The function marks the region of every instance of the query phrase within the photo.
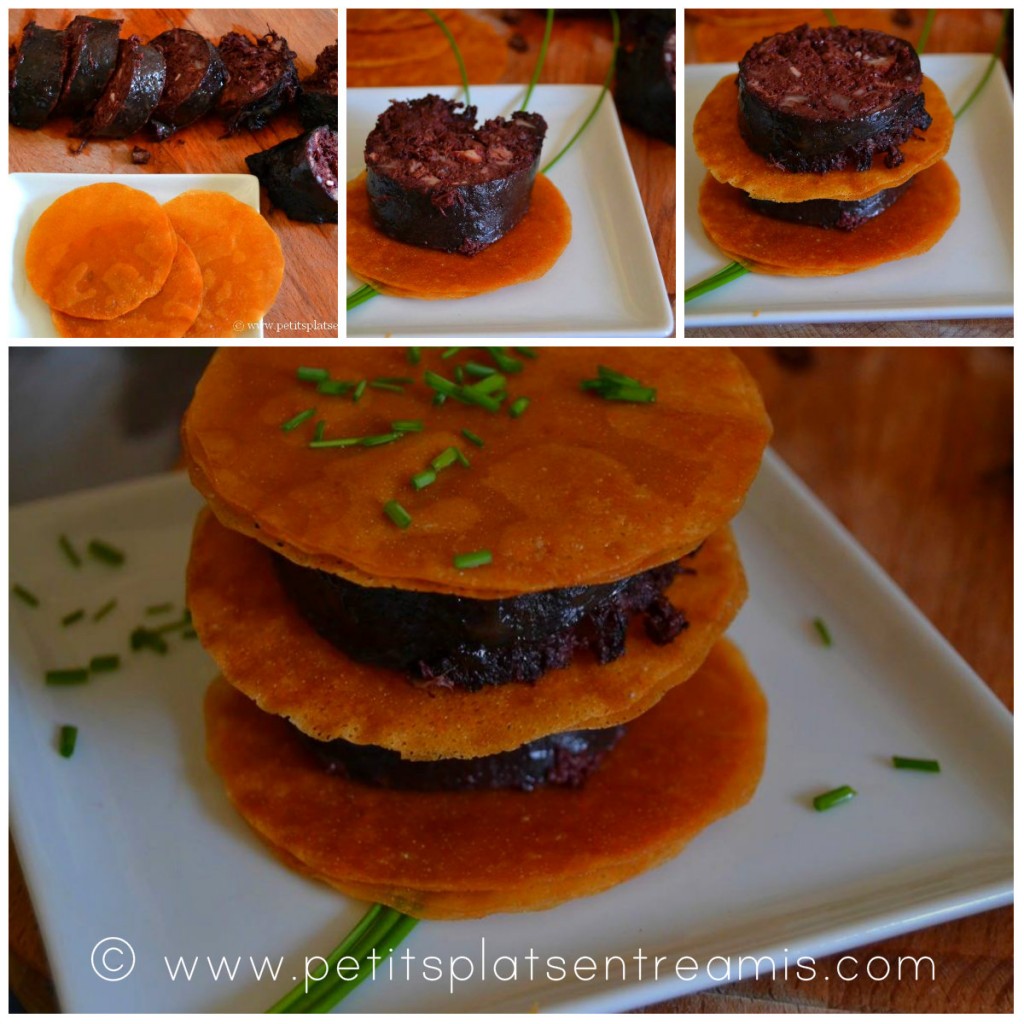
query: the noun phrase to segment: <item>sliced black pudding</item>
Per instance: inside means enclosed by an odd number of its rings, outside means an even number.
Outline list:
[[[759,212],[772,218],[807,225],[850,231],[882,213],[896,202],[912,184],[912,178],[898,186],[884,190],[862,200],[850,201],[821,199],[790,203],[783,203],[747,197],[748,203]]]

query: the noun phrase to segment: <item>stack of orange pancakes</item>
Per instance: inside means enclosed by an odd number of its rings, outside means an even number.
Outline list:
[[[746,597],[745,580],[729,524],[758,469],[771,429],[755,384],[733,354],[718,349],[338,349],[224,348],[213,358],[184,420],[183,436],[191,478],[208,502],[196,525],[188,574],[188,601],[199,637],[223,673],[206,695],[208,755],[238,811],[287,864],[356,897],[381,902],[418,917],[453,918],[542,908],[610,887],[674,855],[696,832],[750,800],[762,771],[766,705],[740,654],[720,637]]]

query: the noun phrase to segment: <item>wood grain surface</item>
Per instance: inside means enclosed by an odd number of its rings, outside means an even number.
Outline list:
[[[1011,338],[1015,335],[1013,318],[974,319],[883,321],[875,323],[821,323],[685,329],[687,339],[722,338],[811,338],[824,337],[857,340],[877,338]],[[752,10],[732,16],[728,10],[686,9],[685,63],[738,61],[754,42],[788,27],[785,10]],[[928,53],[991,53],[1000,33],[1002,9],[938,9],[925,46]],[[923,9],[852,9],[837,14],[841,23],[889,32],[915,42],[920,38],[927,12]],[[821,9],[793,10],[794,24],[821,16]],[[1002,55],[1012,83],[1012,47]]]
[[[67,138],[73,122],[68,117],[52,118],[38,131],[9,127],[9,172],[152,174],[186,174],[249,173],[243,158],[301,133],[302,127],[293,108],[280,113],[258,133],[246,129],[224,140],[224,122],[212,113],[163,142],[156,142],[143,131],[125,140],[93,140],[77,155],[72,152],[81,141]],[[215,43],[226,33],[235,30],[259,36],[269,25],[288,40],[301,79],[314,71],[316,54],[338,38],[338,17],[336,9],[273,10],[217,9],[145,9],[123,10],[21,9],[9,11],[10,43],[18,43],[24,25],[33,20],[47,28],[63,28],[78,14],[124,19],[120,38],[136,33],[144,42],[174,26],[194,30]],[[265,190],[261,189],[261,211],[280,239],[285,258],[285,277],[273,307],[263,319],[266,339],[299,337],[332,338],[338,335],[338,225],[295,222],[270,205]],[[148,165],[133,165],[129,154],[136,144],[153,153]]]
[[[774,447],[1012,711],[1013,704],[1012,561],[1013,348],[789,348],[779,350],[747,348],[737,350],[758,381],[775,427]],[[1008,907],[853,950],[863,963],[870,957],[931,956],[936,964],[936,981],[836,981],[836,957],[824,958],[816,981],[747,981],[649,1007],[647,1011],[737,1013],[821,1011],[1012,1012],[1013,952],[1012,909]],[[26,890],[12,848],[10,887],[11,985],[29,1009],[54,1009],[45,956]]]
[[[622,129],[654,242],[665,283],[674,312],[676,287],[676,166],[675,148],[623,123]],[[539,81],[543,83],[574,84],[603,83],[611,57],[611,24],[606,11],[588,12],[560,8],[556,16],[547,55]],[[515,10],[507,14],[512,23],[500,21],[497,11],[473,11],[475,16],[486,18],[510,39],[517,35],[528,45],[523,53],[508,47],[505,71],[497,81],[504,83],[528,83],[532,74],[543,35],[545,19],[543,12],[531,10]]]

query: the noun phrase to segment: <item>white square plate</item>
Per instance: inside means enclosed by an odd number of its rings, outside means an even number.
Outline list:
[[[164,203],[186,191],[197,189],[224,192],[260,212],[259,182],[255,176],[239,174],[108,174],[24,173],[8,174],[8,211],[13,214],[13,243],[10,306],[10,337],[15,338],[51,338],[56,337],[49,308],[29,285],[25,271],[25,255],[28,237],[37,219],[48,206],[62,195],[76,188],[99,183],[119,183],[151,194],[159,203]],[[239,334],[239,338],[263,338],[263,324],[261,319],[258,328]]]
[[[1013,99],[1001,63],[978,98],[957,122],[947,160],[960,183],[961,211],[948,232],[928,253],[847,275],[803,278],[750,274],[686,304],[685,327],[815,322],[820,323],[972,317],[997,317],[1013,315]],[[705,236],[697,211],[698,191],[706,173],[691,140],[694,118],[705,97],[723,76],[736,73],[736,64],[688,65],[686,69],[685,275],[689,288],[723,268],[730,261]],[[956,111],[967,99],[990,60],[982,54],[922,56],[922,70],[941,87],[951,108]]]
[[[585,131],[550,175],[571,208],[573,225],[571,242],[552,269],[540,279],[459,301],[426,301],[379,296],[347,314],[347,337],[664,337],[671,333],[673,322],[671,308],[615,108],[609,94]],[[462,91],[451,86],[347,89],[347,179],[363,172],[365,140],[392,99],[413,99],[431,92],[460,100]],[[587,116],[601,89],[593,85],[543,85],[536,87],[528,109],[542,113],[549,125],[540,165],[550,160],[569,140]],[[496,116],[508,116],[523,102],[524,86],[471,86],[471,94],[480,121]],[[362,283],[348,273],[349,294]]]
[[[530,982],[522,959],[517,982],[475,977],[452,986],[401,974],[366,984],[341,1005],[346,1011],[619,1010],[715,984],[704,972],[692,980],[636,978],[601,981],[542,981],[544,958],[633,955],[711,956],[819,956],[1012,901],[1012,718],[971,670],[776,456],[769,454],[736,526],[752,594],[731,634],[744,650],[770,701],[770,730],[766,773],[752,804],[705,831],[676,860],[608,892],[541,913],[417,925],[407,946],[417,965],[424,956],[486,958],[539,955],[538,981]],[[16,840],[47,946],[62,1008],[68,1012],[262,1011],[302,976],[303,956],[327,954],[359,919],[366,906],[286,870],[234,813],[204,757],[201,696],[216,670],[194,641],[173,640],[169,654],[126,653],[128,635],[147,605],[181,599],[192,520],[201,502],[184,477],[174,475],[14,508],[11,514],[11,576],[44,601],[34,610],[12,598],[10,687],[11,809]],[[55,541],[63,532],[80,544],[97,535],[124,548],[124,567],[68,566]],[[99,980],[89,964],[96,943],[112,935],[131,943],[137,960],[133,973],[119,984]],[[45,686],[45,669],[79,664],[105,651],[121,651],[124,667],[81,686]],[[858,799],[823,815],[809,808],[810,796],[840,784],[854,784]],[[60,628],[59,617],[78,607],[94,610],[116,594],[120,607],[105,620]],[[895,771],[888,760],[893,753],[940,759],[941,775]],[[244,957],[287,957],[280,980],[256,982]],[[78,748],[70,761],[57,756],[54,735],[63,722],[79,726]],[[244,959],[234,981],[213,981],[202,957]],[[169,980],[165,957],[174,963],[201,958],[190,982]],[[829,623],[835,646],[824,648],[808,625],[815,615]]]

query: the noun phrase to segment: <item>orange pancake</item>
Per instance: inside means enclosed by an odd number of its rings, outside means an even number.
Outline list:
[[[737,650],[722,642],[689,684],[678,688],[636,721],[581,789],[546,787],[530,793],[511,791],[418,793],[378,789],[325,773],[287,721],[265,713],[222,679],[214,682],[206,697],[207,754],[238,811],[263,838],[308,872],[357,897],[380,900],[421,917],[469,917],[501,911],[538,909],[607,888],[676,854],[697,832],[751,800],[762,772],[768,714],[763,696]]]
[[[795,202],[813,199],[859,200],[900,184],[941,160],[949,149],[954,127],[953,115],[940,89],[927,75],[922,81],[926,109],[934,120],[922,137],[915,137],[900,145],[905,159],[898,168],[886,168],[883,155],[876,155],[872,169],[863,172],[852,170],[833,171],[823,174],[788,172],[772,167],[765,158],[748,147],[739,131],[736,74],[722,79],[705,100],[694,121],[693,138],[699,158],[718,181],[739,188],[756,198],[781,202]]]
[[[530,397],[528,410],[518,419],[451,400],[437,408],[422,376],[429,369],[450,378],[462,360],[491,361],[486,350],[466,349],[446,361],[440,349],[423,349],[421,364],[412,367],[403,348],[222,348],[201,379],[183,425],[183,443],[193,481],[225,524],[272,546],[297,563],[323,568],[364,585],[387,585],[485,598],[619,579],[683,556],[735,515],[756,472],[771,429],[757,387],[739,360],[724,348],[637,348],[544,348],[506,381],[511,396]],[[416,378],[401,394],[367,387],[359,402],[317,393],[315,385],[296,381],[296,368],[325,367],[336,379]],[[600,363],[658,388],[651,405],[606,401],[582,390],[580,381],[595,377]],[[324,418],[327,438],[379,434],[397,420],[421,419],[425,429],[384,447],[309,449],[316,419]],[[409,479],[450,445],[463,449],[472,467],[444,469],[434,484],[416,493]],[[493,563],[471,571],[454,568],[454,554],[489,549]],[[414,519],[407,531],[396,528],[381,509],[395,498]],[[316,416],[289,433],[280,426],[303,409],[316,407]],[[467,427],[486,443],[477,449],[460,433]]]
[[[850,232],[780,221],[760,214],[746,203],[743,193],[706,175],[699,201],[699,213],[707,235],[730,258],[760,273],[794,276],[831,276],[853,272],[927,251],[941,239],[959,212],[959,185],[944,160],[920,173],[906,192],[890,208]]]
[[[667,593],[691,623],[672,643],[659,647],[648,638],[639,617],[633,617],[624,656],[602,667],[582,651],[566,669],[549,671],[535,684],[508,683],[473,692],[417,686],[403,673],[356,662],[317,634],[284,594],[266,547],[224,527],[206,510],[197,521],[187,579],[188,605],[203,648],[213,657],[227,680],[268,712],[288,717],[299,729],[319,739],[343,738],[355,743],[380,745],[420,760],[477,756],[514,748],[539,737],[570,729],[604,727],[635,717],[695,671],[732,620],[746,596],[745,580],[732,537],[726,529],[714,534],[688,563],[697,573],[678,577]]]
[[[433,300],[466,298],[540,278],[552,268],[570,241],[572,229],[571,211],[557,187],[544,175],[537,176],[532,193],[530,209],[520,222],[499,240],[473,256],[428,249],[392,239],[377,229],[372,220],[364,173],[348,184],[346,260],[353,274],[383,292],[399,297]]]

